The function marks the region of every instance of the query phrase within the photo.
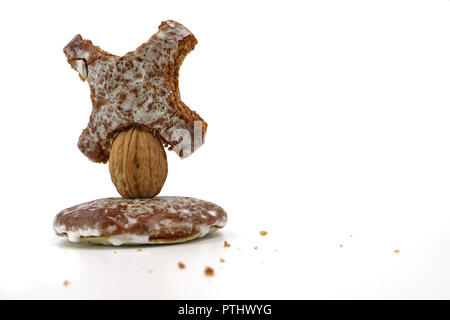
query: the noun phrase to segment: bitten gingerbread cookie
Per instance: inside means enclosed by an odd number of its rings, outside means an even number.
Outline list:
[[[202,237],[223,227],[227,221],[227,215],[222,208],[212,203],[197,199],[185,197],[156,197],[158,198],[135,199],[112,198],[100,199],[85,203],[63,210],[55,217],[53,227],[57,235],[68,237],[70,241],[118,245],[126,244],[177,243]]]
[[[178,85],[179,68],[187,54],[193,49],[197,42],[193,34],[180,23],[170,20],[162,23],[157,33],[134,51],[121,57],[110,54],[78,35],[64,47],[64,52],[70,65],[78,72],[81,79],[88,82],[91,90],[92,112],[88,125],[79,138],[78,147],[92,161],[106,163],[109,158],[110,148],[119,130],[133,126],[143,126],[155,131],[164,144],[175,150],[180,157],[186,157],[202,145],[208,124],[195,112],[189,109],[181,100]],[[182,140],[184,147],[175,148]]]

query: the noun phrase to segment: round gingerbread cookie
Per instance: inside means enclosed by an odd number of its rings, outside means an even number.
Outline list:
[[[110,245],[123,245],[160,243],[161,244],[183,242],[204,236],[225,226],[227,219],[227,214],[222,208],[215,204],[202,200],[186,197],[158,197],[139,199],[109,198],[100,199],[80,204],[61,211],[54,219],[53,228],[57,235],[66,237],[73,242],[86,242]]]

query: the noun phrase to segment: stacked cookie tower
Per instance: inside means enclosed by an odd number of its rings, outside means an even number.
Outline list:
[[[177,242],[189,240],[219,229],[226,224],[227,216],[224,210],[215,204],[198,199],[183,197],[155,197],[161,190],[167,177],[168,167],[165,146],[174,151],[182,158],[187,157],[203,144],[208,124],[196,113],[188,108],[181,100],[178,87],[178,71],[185,57],[194,47],[197,41],[193,34],[181,24],[170,20],[162,23],[157,33],[134,51],[120,57],[108,53],[78,35],[64,48],[69,64],[78,72],[81,79],[89,83],[93,108],[88,125],[81,135],[78,144],[79,149],[92,161],[105,163],[109,161],[111,178],[122,198],[99,199],[63,210],[54,219],[54,231],[61,236],[66,236],[72,241],[82,241],[114,245]]]

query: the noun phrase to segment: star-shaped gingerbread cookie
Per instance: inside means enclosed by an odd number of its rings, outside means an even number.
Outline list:
[[[63,49],[70,65],[78,72],[81,79],[88,82],[91,91],[92,109],[88,125],[81,134],[78,144],[79,149],[92,161],[107,163],[112,143],[119,132],[132,126],[144,126],[154,131],[168,148],[177,152],[180,157],[188,156],[203,143],[208,124],[195,112],[189,109],[181,100],[178,85],[179,69],[186,55],[193,49],[197,42],[193,34],[181,24],[174,21],[169,20],[162,22],[157,33],[134,51],[119,57],[106,52],[78,35]],[[181,143],[186,146],[181,148]]]

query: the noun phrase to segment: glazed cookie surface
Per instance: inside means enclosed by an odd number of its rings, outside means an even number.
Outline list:
[[[89,40],[84,39],[78,34],[63,49],[69,63],[76,70],[83,81],[87,81],[90,87],[92,104],[92,112],[87,126],[82,133],[78,142],[79,149],[92,161],[107,163],[112,143],[120,130],[133,126],[143,126],[157,132],[162,142],[181,157],[187,157],[203,144],[207,128],[207,124],[200,116],[181,101],[178,85],[179,68],[187,54],[195,47],[197,40],[189,30],[177,21],[163,21],[156,33],[146,42],[133,51],[121,57],[109,53],[96,46]]]
[[[112,198],[99,199],[74,206],[61,211],[54,219],[53,228],[57,235],[66,237],[73,242],[86,242],[110,245],[168,243],[183,242],[204,236],[225,226],[227,219],[227,214],[222,208],[213,203],[198,199],[186,197],[155,197],[157,198],[134,199]]]

